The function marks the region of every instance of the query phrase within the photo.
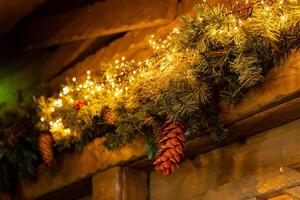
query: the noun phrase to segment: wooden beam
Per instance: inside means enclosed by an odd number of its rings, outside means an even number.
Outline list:
[[[115,167],[98,173],[93,176],[93,200],[148,200],[148,175],[146,172],[138,170],[125,167]]]
[[[169,0],[165,1],[157,0],[145,0],[141,1],[129,0],[109,0],[111,1],[98,2],[93,5],[91,5],[80,8],[64,13],[29,21],[25,25],[25,30],[23,34],[24,38],[23,38],[25,46],[31,48],[55,45],[103,36],[105,36],[122,32],[156,26],[165,24],[174,19],[176,15],[177,0]]]
[[[104,138],[98,138],[85,147],[83,151],[78,151],[71,154],[66,154],[57,159],[53,170],[49,169],[42,165],[38,167],[38,175],[37,180],[33,181],[22,180],[18,193],[22,196],[23,199],[33,199],[55,191],[64,187],[72,184],[92,175],[100,170],[104,170],[110,167],[139,159],[145,156],[146,152],[144,147],[146,142],[144,138],[137,138],[134,143],[126,145],[119,149],[112,151],[107,149],[103,144]]]
[[[300,118],[300,97],[283,103],[268,109],[262,111],[252,115],[228,126],[229,131],[229,135],[224,141],[218,142],[214,141],[210,136],[211,135],[206,134],[188,143],[185,150],[186,157],[192,157],[197,155],[228,144],[245,139],[251,136],[271,129],[292,121]]]

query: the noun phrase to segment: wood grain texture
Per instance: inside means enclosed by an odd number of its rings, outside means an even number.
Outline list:
[[[121,177],[121,186],[122,188],[120,198],[122,200],[148,200],[148,189],[149,191],[148,184],[148,174],[147,172],[126,167],[122,167],[121,170],[122,170]]]
[[[92,199],[95,200],[120,200],[119,197],[122,187],[121,189],[120,181],[121,171],[120,167],[114,167],[102,172],[96,173],[93,177],[93,194]]]
[[[19,192],[24,199],[33,199],[54,191],[64,187],[70,185],[96,173],[97,171],[106,169],[113,166],[135,160],[145,156],[146,152],[144,147],[145,143],[145,138],[137,138],[134,142],[114,151],[108,150],[103,144],[104,138],[98,138],[85,147],[83,151],[66,154],[57,159],[54,166],[51,170],[42,165],[38,169],[38,178],[33,182],[23,180],[20,185]]]
[[[189,160],[184,161],[176,172],[168,177],[160,175],[154,172],[150,176],[150,200],[158,200],[162,199],[167,200],[175,199],[180,200],[190,200],[203,199],[204,195],[207,195],[207,199],[214,199],[208,194],[221,194],[217,199],[239,199],[237,198],[229,198],[225,195],[227,191],[234,196],[240,194],[249,197],[262,195],[275,192],[275,190],[287,189],[290,186],[296,186],[299,182],[299,172],[288,168],[290,166],[300,162],[300,146],[299,148],[300,138],[299,132],[300,124],[300,120],[295,121],[257,135],[251,137],[242,143],[235,143],[225,147],[214,150],[198,156],[193,161]],[[291,175],[282,175],[281,170],[283,173],[288,173]]]
[[[145,172],[125,167],[115,167],[109,169],[105,171],[99,172],[93,176],[93,200],[148,200],[148,184],[147,186],[148,178],[148,174]]]
[[[254,172],[238,180],[235,180],[229,183],[208,191],[201,199],[206,200],[214,200],[220,198],[235,200],[247,199],[256,197],[260,198],[259,197],[272,200],[273,193],[279,192],[283,190],[297,186],[300,184],[300,174],[299,172],[288,167],[282,167],[281,170],[277,169],[268,169],[268,168],[263,171]],[[290,196],[285,195],[286,199],[282,194],[282,198],[274,198],[274,200],[284,200],[293,200]]]
[[[68,12],[30,21],[25,25],[24,40],[25,44],[30,47],[39,47],[60,44],[73,41],[77,41],[96,37],[114,34],[117,33],[165,24],[174,19],[176,14],[177,0],[168,0],[164,1],[158,0],[109,0],[111,1],[98,2],[92,5],[76,9]]]
[[[43,69],[41,75],[41,80],[46,82],[52,78],[65,71],[70,67],[83,60],[89,55],[93,53],[100,48],[108,44],[111,39],[116,36],[109,36],[111,37],[94,38],[82,41],[75,42],[62,45],[55,50],[53,52],[46,60],[41,67]]]

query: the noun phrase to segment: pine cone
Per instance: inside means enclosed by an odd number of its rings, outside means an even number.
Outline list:
[[[113,125],[115,121],[115,119],[116,119],[112,109],[106,106],[106,107],[103,108],[101,114],[101,116],[104,122],[110,125]]]
[[[52,164],[54,160],[52,145],[53,141],[51,136],[50,133],[41,133],[39,137],[39,150],[42,157],[43,161],[47,167],[50,167]]]
[[[184,132],[184,128],[182,124],[178,122],[174,122],[170,120],[168,120],[162,127],[158,133],[157,134],[157,142],[158,148],[157,157],[153,164],[155,165],[155,170],[159,173],[161,173],[165,175],[169,175],[177,169],[179,165],[180,160],[183,155],[183,150],[185,142]]]

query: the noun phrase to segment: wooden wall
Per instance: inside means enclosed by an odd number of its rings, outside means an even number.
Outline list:
[[[18,192],[21,199],[34,199],[52,193],[89,177],[92,178],[95,195],[87,198],[97,199],[98,196],[105,197],[107,191],[114,191],[114,196],[106,199],[161,199],[197,199],[201,198],[212,199],[217,198],[212,194],[227,195],[219,192],[227,188],[232,189],[236,185],[245,189],[245,197],[251,196],[259,197],[273,191],[247,187],[238,181],[247,180],[255,185],[259,181],[275,182],[280,179],[288,187],[299,182],[288,183],[284,182],[285,176],[278,174],[279,165],[284,167],[289,174],[294,175],[299,173],[291,166],[299,162],[299,149],[296,144],[300,141],[295,130],[300,127],[300,122],[296,121],[281,127],[284,124],[300,118],[300,83],[298,78],[300,74],[300,52],[293,52],[282,68],[272,71],[263,86],[250,92],[241,103],[230,108],[224,108],[219,117],[220,121],[224,123],[230,131],[229,137],[221,143],[214,142],[207,134],[187,144],[185,154],[187,159],[176,173],[169,177],[162,177],[154,173],[150,174],[150,189],[147,197],[137,192],[134,187],[129,188],[128,184],[138,187],[142,186],[141,190],[149,189],[147,177],[142,170],[145,166],[148,170],[151,163],[146,157],[145,139],[140,138],[119,150],[111,152],[104,148],[102,138],[97,139],[86,147],[83,152],[79,152],[64,155],[57,159],[56,169],[50,170],[41,165],[38,170],[38,179],[34,182],[22,181]],[[58,89],[67,77],[80,77],[85,74],[86,70],[91,70],[93,74],[101,74],[104,70],[101,65],[102,61],[107,59],[111,60],[120,58],[124,56],[129,59],[142,59],[151,55],[147,41],[149,35],[154,34],[158,37],[164,37],[176,24],[176,18],[182,14],[189,13],[197,0],[138,1],[134,0],[114,0],[95,3],[61,13],[30,19],[23,24],[24,29],[21,35],[24,47],[36,51],[47,50],[47,56],[39,66],[41,82],[46,82],[54,89]],[[279,127],[260,135],[252,137],[243,144],[237,143],[223,148],[219,148],[276,127]],[[270,180],[261,175],[261,171],[267,171],[279,178]],[[212,0],[208,2],[212,5],[224,1]],[[135,170],[115,166],[129,165]],[[143,178],[139,180],[133,174],[142,174]],[[252,174],[259,179],[251,179]],[[189,159],[197,156],[193,161]],[[240,177],[249,177],[244,180]]]
[[[300,136],[299,132],[300,126],[300,119],[249,138],[242,142],[237,143],[205,153],[196,157],[192,160],[188,159],[183,162],[178,170],[170,176],[163,176],[151,171],[150,180],[150,200],[199,200],[214,200],[218,199],[231,200],[236,200],[268,197],[282,193],[291,195],[296,199],[300,198],[299,183],[300,185],[300,173],[299,169],[300,165]]]

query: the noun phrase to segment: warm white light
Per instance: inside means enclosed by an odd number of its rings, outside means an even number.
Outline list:
[[[281,18],[282,21],[285,21],[286,20],[286,16],[284,15],[282,15]]]
[[[102,87],[98,85],[96,87],[97,91],[100,91]]]
[[[67,86],[63,88],[63,93],[66,94],[69,92],[69,88]]]
[[[44,117],[41,117],[40,119],[43,123],[45,119],[44,118]]]
[[[75,76],[74,78],[73,76],[72,81],[75,82],[76,80]]]

